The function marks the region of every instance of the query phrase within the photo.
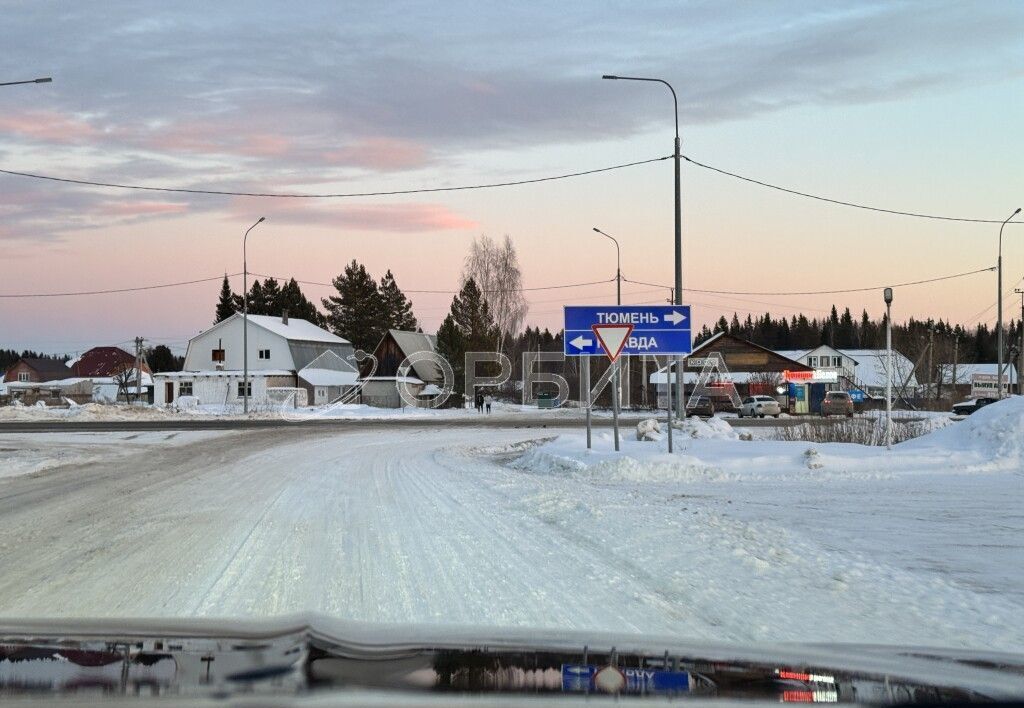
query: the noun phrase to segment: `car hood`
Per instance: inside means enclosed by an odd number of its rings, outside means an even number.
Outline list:
[[[718,702],[737,698],[795,702],[934,703],[1018,699],[1024,696],[1024,656],[953,649],[875,645],[794,644],[736,644],[685,641],[669,636],[414,625],[382,625],[343,621],[313,614],[256,620],[0,620],[0,696],[66,695],[103,702],[113,695],[146,702],[168,696],[201,700],[239,696],[267,698],[277,705],[330,698],[332,703],[343,703],[376,694],[401,696],[401,702],[449,703],[486,696],[506,702],[520,699],[558,701],[573,694],[610,692],[636,698],[658,696],[698,698]]]

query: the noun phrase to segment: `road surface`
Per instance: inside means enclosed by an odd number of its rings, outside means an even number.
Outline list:
[[[819,494],[815,512],[798,528],[783,501],[800,490],[777,494],[768,487],[752,495],[728,484],[659,486],[514,470],[505,465],[522,443],[553,431],[436,428],[331,430],[292,428],[206,435],[185,446],[154,445],[101,462],[59,467],[0,481],[0,617],[55,617],[264,616],[310,610],[355,620],[644,632],[729,641],[853,641],[1007,648],[1024,647],[1018,620],[1024,606],[999,587],[967,589],[946,575],[918,567],[927,562],[953,568],[958,551],[951,544],[915,545],[914,569],[902,563],[898,538],[886,541],[885,553],[872,557],[869,543],[846,547],[842,533],[819,542],[813,519],[827,523],[828,494]],[[956,539],[958,528],[926,523],[921,528]],[[874,512],[869,494],[857,497],[866,524]],[[930,514],[961,503],[953,498],[942,504],[933,499]],[[984,515],[966,521],[984,534]],[[1013,509],[998,523],[1018,523]],[[841,529],[854,534],[853,517]]]

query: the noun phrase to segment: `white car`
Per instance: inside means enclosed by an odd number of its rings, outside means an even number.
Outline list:
[[[738,410],[738,417],[742,418],[746,416],[763,418],[768,415],[778,418],[781,413],[781,407],[777,400],[769,396],[760,395],[744,398]]]

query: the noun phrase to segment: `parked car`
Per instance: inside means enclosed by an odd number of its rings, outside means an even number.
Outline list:
[[[777,418],[781,415],[781,407],[777,400],[770,396],[760,395],[748,397],[743,399],[737,412],[740,419],[746,416],[753,417],[759,417],[764,418],[767,414]]]
[[[952,413],[956,415],[968,415],[987,405],[997,402],[998,399],[993,397],[980,397],[971,399],[955,404],[952,408]]]
[[[851,395],[845,391],[830,391],[826,393],[821,405],[821,416],[826,417],[833,415],[844,415],[847,417],[853,417],[854,413],[854,404]]]
[[[702,417],[710,417],[714,416],[715,410],[715,406],[710,397],[704,396],[699,396],[688,399],[686,402],[687,415]]]

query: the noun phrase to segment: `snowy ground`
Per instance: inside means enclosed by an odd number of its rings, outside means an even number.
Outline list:
[[[477,413],[474,409],[384,408],[373,407],[362,404],[333,404],[324,406],[296,408],[273,405],[254,406],[246,417],[240,404],[218,405],[200,405],[194,408],[182,409],[148,406],[110,405],[91,403],[69,407],[23,406],[0,406],[0,421],[124,421],[145,420],[250,419],[285,418],[297,420],[325,419],[350,420],[386,420],[394,418],[429,420],[478,417],[489,414]],[[523,415],[544,415],[554,419],[583,418],[583,411],[576,407],[565,407],[554,409],[540,409],[535,405],[523,405],[507,403],[495,403],[490,416],[512,420]],[[611,417],[610,410],[594,410],[595,417]],[[644,414],[631,412],[633,416]]]
[[[595,435],[595,451],[586,452],[581,431],[540,431],[436,428],[353,432],[288,429],[215,435],[184,444],[137,447],[117,456],[0,481],[0,616],[257,616],[311,610],[358,620],[632,631],[724,640],[890,642],[1024,651],[1024,491],[1021,450],[1024,440],[1024,405],[1013,401],[988,407],[966,420],[888,451],[851,445],[739,440],[726,422],[692,423],[677,435],[678,451],[669,457],[658,442],[627,441],[617,457],[607,435]],[[0,436],[4,449],[52,436]]]

